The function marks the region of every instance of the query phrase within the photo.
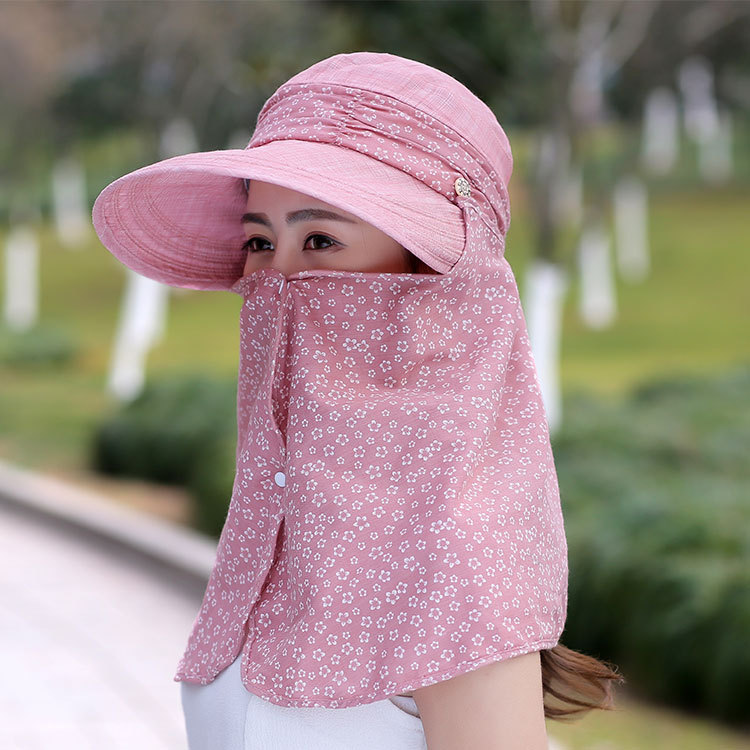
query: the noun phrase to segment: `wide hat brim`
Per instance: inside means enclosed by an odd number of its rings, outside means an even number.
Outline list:
[[[383,231],[440,273],[447,273],[462,255],[465,239],[465,229],[461,209],[437,191],[408,174],[364,154],[330,144],[296,140],[279,140],[255,147],[192,153],[167,159],[129,173],[107,186],[96,199],[93,209],[93,225],[103,245],[125,265],[140,274],[170,286],[206,290],[229,290],[242,275],[247,252],[241,248],[245,240],[242,220],[247,198],[241,178],[268,182],[306,194],[346,211]]]

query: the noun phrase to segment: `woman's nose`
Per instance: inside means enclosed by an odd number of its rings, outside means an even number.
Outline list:
[[[283,244],[278,244],[273,253],[270,265],[273,268],[280,271],[286,275],[292,274],[305,269],[304,262],[300,253],[295,247],[287,246]]]
[[[285,275],[289,275],[297,272],[303,270],[303,268],[301,264],[292,260],[286,259],[279,259],[278,257],[274,257],[271,267],[282,272]]]

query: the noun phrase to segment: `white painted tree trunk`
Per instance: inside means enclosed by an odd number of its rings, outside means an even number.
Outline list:
[[[22,332],[31,328],[37,323],[39,302],[39,245],[37,235],[31,225],[21,224],[12,228],[7,236],[5,246],[5,268],[4,319],[7,326],[11,329]]]
[[[151,347],[164,337],[170,287],[127,269],[127,279],[118,327],[112,354],[107,389],[117,398],[124,401],[131,400],[141,393],[144,385],[147,354]],[[184,117],[175,117],[165,126],[160,137],[160,156],[164,159],[196,151],[198,147],[198,141],[193,125]],[[188,290],[174,289],[183,293]]]
[[[77,159],[69,156],[61,159],[55,164],[52,173],[52,201],[55,229],[60,242],[67,248],[76,249],[80,248],[91,229],[89,210],[86,192],[85,173]]]
[[[107,389],[117,398],[122,401],[131,400],[141,393],[145,380],[145,365],[147,353],[152,346],[163,338],[164,333],[169,287],[147,278],[127,269],[127,280],[111,362]]]
[[[197,151],[198,147],[198,140],[194,129],[190,121],[183,117],[175,117],[164,128],[161,134],[160,141],[160,154],[163,159]]]
[[[713,79],[713,74],[709,61],[699,56],[692,56],[684,61],[681,65],[678,72],[678,79],[683,101],[684,119],[685,129],[689,137],[697,143],[710,140],[715,133],[719,126],[717,105],[714,94]]]
[[[673,169],[678,157],[679,147],[679,114],[676,96],[671,90],[665,87],[659,87],[652,90],[647,97],[644,108],[642,137],[641,162],[645,170],[652,175],[664,176]]]
[[[578,257],[580,280],[579,312],[582,319],[590,328],[601,329],[610,325],[616,317],[616,297],[612,266],[610,258],[610,244],[608,236],[601,223],[594,223],[583,230],[578,250]]]
[[[571,164],[569,160],[569,142],[565,141],[559,146],[561,150],[557,157],[560,161],[551,176],[550,207],[554,224],[559,229],[566,227],[579,228],[583,217],[584,200],[583,195],[583,174],[581,165]]]
[[[613,197],[614,208],[616,260],[619,274],[625,280],[633,283],[643,281],[648,275],[650,268],[650,256],[648,234],[648,198],[646,188],[642,180],[634,176],[624,176],[615,185]]]
[[[564,294],[567,287],[567,280],[564,270],[558,266],[541,260],[534,260],[526,270],[524,304],[524,312],[546,413],[551,433],[558,429],[562,421],[562,412],[559,377],[559,359],[562,313]]]
[[[574,115],[578,122],[589,126],[600,122],[605,115],[604,82],[609,62],[605,58],[603,44],[592,43],[581,56],[574,70],[569,93],[569,109]]]
[[[715,184],[727,181],[732,174],[732,135],[731,122],[727,113],[720,113],[714,90],[714,75],[709,61],[699,56],[693,56],[685,61],[679,68],[679,82],[684,102],[685,130],[698,147],[698,165],[700,174],[707,181]]]
[[[719,112],[717,129],[710,139],[700,144],[698,156],[699,170],[704,179],[715,185],[726,183],[733,175],[733,160],[732,151],[733,133],[731,116],[729,112],[725,110]]]
[[[252,132],[244,129],[238,129],[233,132],[228,139],[226,147],[228,149],[245,149],[247,146],[252,136]]]
[[[579,222],[582,215],[583,196],[582,173],[580,165],[571,165],[570,160],[571,145],[569,139],[559,132],[547,130],[540,134],[537,158],[537,180],[546,186],[549,193],[550,209],[553,224],[558,227]]]

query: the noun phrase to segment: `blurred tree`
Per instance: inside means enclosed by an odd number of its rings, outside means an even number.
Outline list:
[[[73,50],[77,49],[86,41],[80,31],[61,22],[60,9],[50,4],[20,3],[1,3],[0,8],[0,193],[5,193],[5,199],[0,206],[6,213],[11,207],[17,212],[23,207],[40,201],[38,185],[43,184],[55,151],[56,131],[50,108],[50,103]]]
[[[53,3],[31,1],[0,4],[0,179],[22,191],[27,184],[43,185],[52,158],[79,146],[83,141],[129,129],[137,131],[147,144],[145,159],[157,159],[160,132],[175,118],[184,117],[196,130],[200,149],[225,148],[229,137],[244,125],[249,139],[259,107],[281,81],[308,64],[346,47],[352,35],[345,12],[310,2],[150,2],[61,0]]]
[[[640,119],[644,94],[654,87],[662,85],[674,86],[675,70],[688,54],[698,54],[708,59],[720,74],[717,90],[718,98],[728,105],[750,109],[750,21],[747,3],[741,2],[682,0],[664,3],[654,15],[649,33],[649,43],[645,43],[625,62],[620,70],[613,73],[608,86],[608,101],[617,116],[634,121]],[[744,79],[744,85],[736,85]]]
[[[532,26],[527,2],[488,2],[484,0],[465,0],[461,2],[446,2],[442,0],[396,0],[384,3],[377,0],[364,0],[354,3],[343,0],[329,0],[325,6],[346,11],[353,29],[352,49],[362,49],[403,55],[441,69],[464,83],[494,110],[502,122],[512,122],[519,125],[530,125],[536,122],[541,109],[537,96],[524,85],[524,81],[535,80],[541,61],[539,33]]]
[[[540,364],[542,387],[553,430],[561,423],[557,360],[559,348],[558,337],[567,267],[577,260],[575,251],[589,248],[587,261],[595,275],[583,288],[597,299],[597,308],[609,311],[609,321],[614,317],[615,303],[605,219],[615,182],[626,167],[625,161],[606,170],[588,171],[589,190],[583,191],[584,163],[591,164],[599,126],[610,117],[606,94],[619,72],[644,49],[669,49],[668,53],[652,57],[651,76],[657,77],[661,71],[656,60],[675,62],[693,52],[696,47],[740,19],[747,21],[750,5],[725,1],[664,3],[658,1],[618,0],[606,3],[595,0],[530,0],[533,20],[542,37],[547,71],[536,87],[547,107],[540,120],[533,183],[536,253],[528,273],[526,309],[535,356]],[[653,84],[644,80],[639,93],[638,112],[643,111],[643,98]],[[549,290],[551,286],[557,291],[553,310]],[[581,204],[572,211],[564,210],[577,199]],[[667,27],[671,33],[655,35]],[[573,193],[575,200],[565,197]]]
[[[139,3],[113,2],[95,4],[92,20],[91,3],[69,3],[69,13],[78,16],[82,23],[95,23],[93,50],[86,63],[51,102],[58,121],[76,123],[84,112],[90,133],[98,133],[125,125],[138,126],[155,137],[175,117],[187,118],[196,131],[201,149],[223,148],[232,132],[245,122],[249,137],[258,108],[281,80],[291,75],[306,61],[312,62],[340,42],[340,23],[324,25],[313,2],[202,2],[183,4],[164,2]]]

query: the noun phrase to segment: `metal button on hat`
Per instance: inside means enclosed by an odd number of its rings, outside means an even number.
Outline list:
[[[274,480],[277,485],[281,487],[284,487],[286,483],[286,475],[282,472],[277,472],[274,477]]]
[[[463,177],[458,177],[454,183],[454,188],[457,194],[463,197],[468,197],[471,193],[471,186],[468,180]]]

